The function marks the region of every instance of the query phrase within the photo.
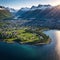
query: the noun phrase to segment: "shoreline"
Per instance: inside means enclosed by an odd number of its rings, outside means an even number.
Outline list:
[[[18,44],[28,44],[28,45],[35,45],[38,46],[38,45],[45,45],[45,44],[49,44],[51,41],[50,37],[48,36],[44,33],[43,32],[47,30],[43,30],[39,32],[39,31],[30,31],[30,30],[26,30],[32,33],[32,34],[33,32],[36,33],[39,38],[39,40],[31,41],[30,43],[29,40],[28,41],[20,41],[20,40],[16,39],[16,41],[15,40],[12,40],[11,42],[10,40],[2,40],[2,42],[10,43],[10,44],[13,44],[13,43],[18,43]],[[41,37],[43,37],[41,38]],[[17,41],[18,40],[18,41]],[[9,42],[10,41],[10,42]]]
[[[39,43],[35,44],[37,46],[42,45],[46,45],[51,43],[51,39],[47,40],[50,41],[48,43],[44,43],[43,41],[43,43]]]
[[[27,44],[28,45],[36,45],[34,46],[46,45],[51,43],[51,39],[49,37],[48,43],[43,43],[45,42],[40,43],[40,42],[34,44],[32,43],[22,43],[18,42],[20,43],[16,42],[9,42],[11,43],[5,42],[6,43],[10,44],[17,43],[22,45],[26,44],[25,45]],[[0,42],[4,42],[4,41],[0,41]]]
[[[24,44],[24,45],[34,45],[34,46],[46,45],[51,43],[51,39],[50,38],[48,39],[48,43],[45,43],[45,42],[39,42],[34,44],[34,43],[28,42],[28,43],[18,43],[19,44],[23,45]],[[17,43],[17,42],[16,42]]]

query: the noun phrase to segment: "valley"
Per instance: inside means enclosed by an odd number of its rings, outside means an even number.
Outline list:
[[[60,4],[60,1],[56,0],[57,1],[49,0],[51,1],[47,0],[0,0],[0,60],[60,60],[60,5],[57,4]]]
[[[39,27],[27,26],[26,26],[22,24],[29,22],[26,20],[3,20],[1,21],[0,22],[0,40],[7,43],[14,43],[14,42],[22,44],[28,44],[35,45],[46,44],[50,43],[50,39],[48,35],[47,37],[43,32],[45,30],[47,30],[47,28],[43,28],[41,27],[37,28]]]
[[[56,6],[52,7],[54,6],[48,5],[39,5],[37,6],[33,6],[30,8],[21,8],[21,9],[17,11],[12,8],[11,8],[0,6],[0,15],[1,13],[0,20],[0,40],[4,42],[11,43],[15,43],[16,42],[22,44],[31,44],[35,45],[42,44],[47,44],[51,41],[50,40],[49,36],[45,36],[47,35],[43,33],[44,30],[55,29],[60,29],[59,25],[60,27],[60,19],[59,21],[60,17],[58,15],[60,14],[59,9],[60,5]],[[55,9],[56,11],[54,11]],[[57,12],[57,16],[56,14]],[[57,10],[56,9],[57,7]]]

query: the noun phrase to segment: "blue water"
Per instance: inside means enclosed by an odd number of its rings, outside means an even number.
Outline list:
[[[60,49],[56,50],[56,46],[59,48],[56,43],[56,41],[60,41],[57,39],[56,38],[57,31],[53,30],[50,30],[48,31],[43,32],[50,36],[51,40],[51,43],[46,45],[39,46],[29,45],[21,45],[17,43],[10,44],[2,42],[0,42],[0,60],[60,60],[59,58],[59,54],[56,52]],[[59,32],[60,32],[60,31],[59,30]],[[55,34],[55,32],[56,32],[56,33]]]

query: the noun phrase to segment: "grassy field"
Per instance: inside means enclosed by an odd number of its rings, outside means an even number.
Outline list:
[[[9,29],[2,31],[0,31],[0,39],[4,40],[3,41],[3,42],[12,43],[16,42],[19,43],[26,44],[24,43],[32,44],[45,43],[49,43],[49,40],[48,39],[50,38],[43,33],[42,32],[41,28],[39,31],[39,29],[35,30],[37,29],[24,28],[21,29]]]
[[[20,29],[20,30],[8,31],[5,32],[7,35],[6,39],[4,39],[5,42],[12,43],[15,41],[16,42],[25,43],[32,42],[40,40],[39,35],[38,37],[36,33],[34,33],[26,32],[25,29]],[[13,37],[7,37],[11,35]]]

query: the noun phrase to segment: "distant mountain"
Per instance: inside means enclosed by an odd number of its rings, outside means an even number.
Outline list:
[[[19,9],[22,11],[29,11],[31,9],[26,7],[24,8]]]
[[[49,10],[53,8],[51,5],[40,5],[36,6],[32,6],[31,8],[25,8],[21,9],[17,12],[17,16],[24,18],[31,18],[33,19],[39,17],[41,16],[39,15],[43,16],[41,14],[47,12],[47,10]],[[43,15],[44,15],[45,14],[43,14]]]
[[[32,6],[29,11],[27,11],[20,15],[20,14],[17,14],[21,16],[19,17],[26,19],[42,19],[40,18],[47,19],[60,19],[60,5],[56,6],[52,7],[54,6],[48,5],[39,5],[36,7],[37,6]],[[22,13],[22,12],[21,11],[21,13]]]
[[[30,10],[21,15],[20,18],[26,19],[30,21],[22,25],[27,26],[41,27],[48,27],[53,29],[58,28],[56,29],[60,29],[60,5],[57,6],[52,6],[45,9],[35,9],[33,8],[37,8],[34,6],[32,7],[34,10]],[[43,5],[46,6],[48,5]]]
[[[49,13],[45,15],[46,19],[48,17],[49,18],[60,19],[60,5],[56,6],[49,10],[51,11],[47,12]]]
[[[37,6],[33,6],[32,5],[31,10],[34,10],[39,9],[44,10],[48,8],[52,8],[52,6],[50,5],[40,5],[40,4]]]
[[[11,12],[16,12],[16,10],[12,8],[7,7],[6,9],[10,11]]]
[[[25,7],[27,8],[22,8],[19,10],[18,11],[15,15],[16,18],[17,16],[17,18],[21,16],[23,14],[30,10],[30,8]]]
[[[10,11],[5,8],[6,7],[0,6],[0,21],[1,19],[10,18],[12,16],[10,12],[8,12]]]

